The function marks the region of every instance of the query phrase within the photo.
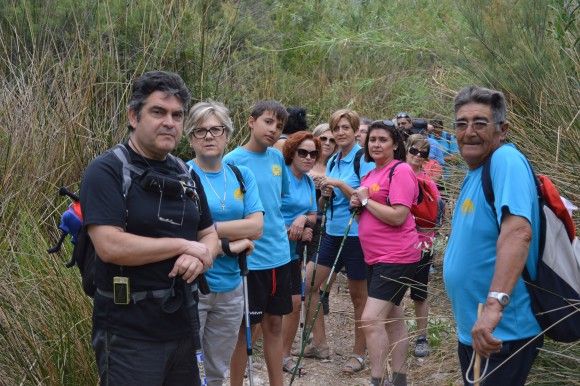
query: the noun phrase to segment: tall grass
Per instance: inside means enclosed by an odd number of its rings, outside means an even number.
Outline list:
[[[502,89],[509,96],[513,139],[527,152],[539,169],[553,176],[567,196],[579,203],[578,164],[578,21],[575,12],[567,2],[502,1],[474,2],[412,0],[407,2],[316,0],[277,1],[251,1],[173,0],[161,3],[151,0],[137,2],[50,0],[42,2],[0,1],[0,255],[0,346],[0,379],[9,384],[95,384],[96,378],[90,343],[90,301],[82,293],[77,272],[62,268],[70,247],[57,256],[47,256],[45,250],[57,237],[56,226],[66,203],[55,194],[61,184],[77,190],[84,167],[93,157],[126,137],[126,103],[131,79],[146,70],[163,69],[179,72],[193,91],[194,101],[207,98],[223,101],[231,109],[237,131],[230,146],[243,142],[248,134],[244,126],[249,106],[257,99],[275,98],[288,105],[307,106],[312,124],[327,120],[332,110],[348,106],[371,118],[391,118],[399,109],[427,117],[443,115],[449,123],[452,116],[450,101],[455,90],[469,82]],[[457,192],[464,169],[455,167],[448,188],[452,199]],[[554,347],[578,359],[578,348]],[[190,156],[185,142],[177,149],[180,156]]]

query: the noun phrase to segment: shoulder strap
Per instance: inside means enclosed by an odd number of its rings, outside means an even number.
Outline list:
[[[239,168],[236,166],[232,164],[228,163],[226,163],[230,169],[231,169],[235,176],[238,182],[240,189],[240,191],[245,195],[246,191],[244,180],[241,172]]]
[[[489,205],[492,211],[494,218],[497,218],[496,214],[495,201],[495,196],[492,183],[491,176],[491,163],[493,155],[493,151],[485,161],[482,167],[481,178],[482,187],[487,204]],[[501,226],[498,222],[498,228]]]
[[[354,171],[360,181],[360,175],[361,159],[364,153],[364,149],[362,148],[360,149],[359,149],[355,155],[354,160]]]
[[[330,161],[329,172],[332,171],[336,163],[337,155],[338,157],[338,152],[337,152],[330,158],[329,163]]]
[[[132,172],[140,176],[144,173],[143,169],[130,163],[129,158],[129,153],[126,147],[122,144],[117,144],[112,150],[113,154],[121,161],[122,165],[122,169],[123,183],[122,187],[123,195],[126,198],[128,192],[132,181],[131,172]]]
[[[389,194],[390,192],[390,187],[395,168],[399,165],[403,163],[403,161],[397,161],[392,167],[389,172],[388,181],[389,179]],[[390,205],[390,202],[389,195],[387,195],[386,200],[387,205]]]

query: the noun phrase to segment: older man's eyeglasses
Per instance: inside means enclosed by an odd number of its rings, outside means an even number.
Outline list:
[[[467,130],[470,124],[475,131],[481,131],[486,129],[490,124],[494,124],[494,123],[490,122],[489,121],[480,119],[480,120],[469,121],[465,120],[459,120],[454,122],[454,126],[455,130],[459,131],[463,131]],[[495,122],[495,125],[496,124],[500,124],[503,122]]]
[[[318,156],[319,152],[316,150],[312,151],[308,151],[304,149],[297,149],[296,152],[297,156],[301,158],[305,158],[308,156],[312,159],[316,159]]]
[[[418,149],[414,147],[410,147],[408,151],[411,155],[417,156],[418,155],[422,158],[427,159],[429,155],[429,152],[427,151],[421,151]]]
[[[218,137],[224,134],[225,130],[225,126],[221,125],[219,126],[214,126],[207,128],[200,127],[192,129],[192,134],[195,138],[202,139],[206,137],[208,132],[209,133],[214,137]]]

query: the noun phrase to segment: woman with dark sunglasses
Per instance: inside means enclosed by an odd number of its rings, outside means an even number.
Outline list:
[[[406,385],[406,355],[408,347],[408,337],[401,302],[415,272],[420,256],[415,220],[410,211],[413,204],[417,201],[419,190],[416,177],[409,165],[404,163],[405,151],[402,135],[392,121],[374,121],[370,126],[365,147],[365,157],[367,161],[374,160],[376,167],[363,177],[360,187],[352,194],[350,202],[351,206],[360,210],[359,225],[359,236],[368,268],[368,296],[362,316],[362,328],[365,335],[371,369],[371,385],[383,385],[385,362],[389,353],[391,357],[392,383],[396,386]]]
[[[429,274],[433,256],[433,241],[436,233],[431,229],[417,227],[421,252],[421,259],[418,264],[411,289],[410,296],[414,303],[417,329],[417,337],[415,342],[414,355],[417,357],[424,357],[429,355],[430,350],[427,338],[428,310],[427,293],[427,289]],[[429,141],[423,135],[415,134],[409,137],[406,144],[407,148],[406,162],[410,165],[418,179],[424,181],[431,186],[431,191],[439,193],[435,182],[431,180],[423,168],[424,164],[428,160],[430,149]],[[439,195],[435,199],[440,200]]]
[[[318,139],[314,137],[312,133],[305,131],[298,131],[290,136],[283,145],[283,154],[290,181],[288,193],[282,197],[282,212],[288,232],[288,237],[290,246],[291,266],[291,289],[293,308],[290,314],[284,315],[282,328],[283,340],[283,371],[292,372],[296,364],[291,355],[291,349],[298,326],[300,316],[302,281],[302,244],[312,241],[312,225],[316,220],[317,205],[314,182],[308,174],[320,156],[321,145]]]
[[[238,337],[238,333],[242,319],[244,300],[239,266],[237,254],[245,250],[249,254],[253,248],[253,241],[261,237],[263,225],[263,209],[254,175],[249,169],[243,166],[237,166],[243,180],[244,192],[233,169],[221,161],[227,144],[233,133],[233,125],[227,108],[222,104],[211,100],[198,103],[191,108],[184,127],[191,147],[195,153],[195,158],[187,163],[199,176],[205,192],[218,236],[229,246],[230,252],[222,251],[215,260],[213,266],[205,274],[212,293],[205,295],[200,294],[199,302],[200,332],[205,359],[205,366],[208,385],[221,385],[229,365]]]

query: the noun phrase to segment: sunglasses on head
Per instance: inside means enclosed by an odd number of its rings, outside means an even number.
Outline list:
[[[400,112],[396,115],[396,119],[403,118],[409,118],[409,119],[411,118],[409,114],[405,112]]]
[[[301,158],[306,158],[308,155],[311,159],[315,159],[317,158],[319,153],[318,152],[317,150],[312,151],[308,151],[304,149],[297,149],[296,151],[297,155]]]
[[[429,152],[427,151],[421,151],[414,147],[410,147],[408,151],[411,155],[418,155],[422,158],[427,159],[429,155]]]
[[[335,144],[336,142],[334,138],[333,137],[321,136],[320,135],[319,140],[324,143],[328,143]]]

